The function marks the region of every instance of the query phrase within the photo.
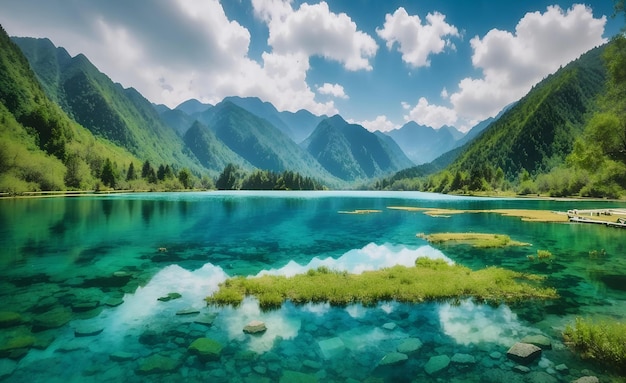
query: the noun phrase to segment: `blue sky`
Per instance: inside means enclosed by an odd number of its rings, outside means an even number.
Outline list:
[[[568,1],[434,0],[409,1],[351,0],[306,1],[270,0],[158,0],[128,1],[0,0],[0,23],[11,36],[49,37],[55,45],[64,47],[73,55],[83,53],[102,71],[126,87],[135,87],[151,101],[173,107],[190,98],[214,104],[227,96],[255,96],[272,103],[280,110],[307,109],[316,114],[340,114],[349,121],[359,123],[371,130],[391,130],[411,121],[437,128],[449,124],[463,131],[500,111],[502,107],[520,98],[537,82],[563,65],[618,33],[624,22],[624,17],[612,18],[612,0],[593,1],[582,4]]]

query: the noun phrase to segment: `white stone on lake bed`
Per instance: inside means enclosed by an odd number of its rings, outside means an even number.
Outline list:
[[[243,328],[243,332],[250,334],[254,334],[264,332],[268,329],[267,328],[264,322],[258,320],[254,320],[250,322]]]

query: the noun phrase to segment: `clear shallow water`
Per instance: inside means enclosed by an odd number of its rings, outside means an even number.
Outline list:
[[[601,368],[578,361],[560,342],[560,331],[579,314],[622,320],[626,318],[626,231],[591,225],[525,223],[516,218],[487,214],[465,214],[438,219],[419,213],[391,210],[387,206],[414,206],[471,209],[518,208],[560,210],[592,208],[625,207],[625,203],[487,199],[476,199],[418,193],[333,192],[254,192],[194,193],[140,194],[71,198],[0,200],[0,310],[20,313],[23,323],[0,328],[0,375],[4,381],[196,381],[272,381],[316,378],[320,381],[426,381],[439,378],[445,381],[497,381],[521,379],[504,355],[511,345],[528,334],[543,334],[553,339],[553,350],[544,351],[542,360],[530,366],[535,379],[547,374],[560,381],[570,381],[588,372],[604,377]],[[238,309],[206,307],[203,301],[227,276],[267,273],[293,274],[320,265],[356,272],[398,264],[412,264],[417,256],[439,257],[477,269],[491,264],[545,275],[563,298],[552,302],[528,302],[520,305],[492,307],[467,301],[408,305],[388,302],[369,309],[358,305],[342,308],[319,305],[296,306],[287,303],[279,310],[261,313],[255,300],[249,298]],[[451,231],[504,233],[519,241],[533,243],[531,248],[488,250],[446,246],[433,248],[414,234]],[[224,346],[220,360],[205,362],[187,352],[187,347],[198,337],[210,337]],[[418,338],[423,345],[403,365],[391,367],[378,366],[381,359],[410,338]],[[450,363],[447,369],[431,377],[424,368],[432,356],[470,354],[475,363]],[[157,355],[166,358],[157,361],[162,367],[172,362],[172,370],[143,375],[138,371]],[[241,332],[246,323],[259,318],[269,327],[262,336],[250,336]],[[527,256],[539,249],[548,249],[556,256],[551,264],[528,261]],[[382,213],[363,215],[337,214],[356,209],[380,209]],[[215,318],[211,327],[193,322],[208,315]],[[156,300],[174,291],[182,298],[165,302]],[[589,258],[589,250],[606,250],[604,257]],[[177,311],[194,308],[201,314],[180,316]],[[555,367],[563,363],[570,367],[567,373],[556,372]],[[96,335],[75,336],[79,334],[102,331]],[[14,348],[17,341],[24,342],[24,348]]]

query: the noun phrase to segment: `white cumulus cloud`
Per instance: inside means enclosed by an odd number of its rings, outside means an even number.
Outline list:
[[[348,70],[373,70],[369,60],[375,55],[378,47],[373,38],[364,32],[357,30],[357,26],[347,14],[343,13],[338,14],[331,12],[326,1],[311,5],[304,2],[297,10],[289,12],[286,1],[281,4],[275,1],[258,1],[252,2],[255,7],[259,7],[255,12],[268,23],[269,31],[268,43],[277,54],[292,52],[300,52],[308,56],[319,56],[339,62]]]
[[[603,36],[606,17],[594,18],[591,9],[578,3],[566,11],[557,6],[551,6],[543,13],[537,12],[527,13],[518,23],[514,32],[493,29],[481,38],[477,36],[471,39],[470,43],[473,50],[472,61],[474,67],[482,70],[483,76],[479,78],[466,77],[460,81],[458,91],[449,96],[456,112],[465,119],[477,121],[495,115],[506,105],[520,98],[528,92],[534,84],[590,49],[606,42]]]
[[[400,125],[395,124],[391,121],[384,115],[379,115],[373,120],[367,120],[361,121],[349,120],[348,122],[361,125],[368,130],[372,132],[377,131],[385,132],[400,128]]]
[[[438,129],[445,125],[454,126],[457,122],[458,117],[454,109],[438,105],[430,104],[425,97],[421,97],[418,102],[409,112],[409,114],[404,116],[405,121],[414,121],[419,124],[429,126]]]
[[[397,42],[398,49],[402,54],[402,60],[413,67],[421,67],[430,65],[430,54],[440,54],[447,46],[454,51],[455,47],[447,37],[458,37],[459,33],[456,27],[447,23],[444,15],[438,12],[427,14],[425,23],[416,15],[412,16],[408,14],[404,8],[400,7],[392,14],[385,15],[385,22],[382,29],[377,29],[377,34],[386,41],[386,46],[390,51]]]
[[[321,86],[317,86],[317,90],[319,94],[328,95],[338,98],[347,99],[349,98],[345,93],[343,86],[336,84],[325,83]]]

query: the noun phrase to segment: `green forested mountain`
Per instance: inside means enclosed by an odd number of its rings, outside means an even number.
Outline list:
[[[506,178],[512,180],[525,170],[532,175],[550,170],[554,166],[563,162],[572,149],[575,138],[582,132],[587,114],[595,109],[597,98],[604,89],[606,74],[601,56],[604,48],[596,48],[537,84],[531,91],[494,123],[489,126],[478,139],[472,142],[467,149],[450,167],[451,171],[473,172],[476,176],[494,172],[501,167]]]
[[[266,120],[255,115],[229,101],[223,101],[200,115],[199,119],[211,129],[216,137],[220,140],[231,150],[256,168],[277,172],[288,170],[295,170],[306,176],[314,177],[335,184],[338,180],[331,176],[311,155],[301,148],[286,135]]]
[[[186,145],[195,155],[199,160],[202,165],[208,169],[219,172],[223,170],[228,164],[235,164],[247,170],[254,168],[249,162],[226,146],[221,140],[216,137],[215,133],[199,121],[195,121],[186,132],[183,138]]]
[[[10,39],[4,30],[0,27],[0,191],[16,193],[33,190],[61,190],[70,188],[95,188],[100,183],[103,171],[119,172],[138,158],[127,151],[114,145],[107,140],[95,137],[88,131],[76,123],[54,102],[47,95],[20,49]]]
[[[155,163],[174,164],[179,168],[186,167],[199,174],[203,170],[196,158],[186,149],[181,137],[164,123],[151,103],[135,90],[131,88],[125,89],[120,85],[112,82],[106,75],[102,73],[82,54],[72,57],[62,48],[56,48],[48,39],[14,38],[13,41],[21,48],[50,98],[57,102],[70,116],[97,136],[105,138],[129,151],[139,158]]]
[[[314,131],[302,144],[320,164],[334,176],[347,181],[356,181],[384,175],[411,166],[412,162],[406,157],[393,141],[383,139],[359,125],[349,124],[338,115],[336,115],[321,122]]]
[[[626,152],[625,101],[626,75],[620,76],[626,66],[626,42],[623,36],[619,36],[607,45],[593,49],[533,87],[531,91],[482,132],[478,138],[461,148],[460,153],[449,152],[456,158],[446,169],[428,177],[417,174],[399,174],[392,178],[377,183],[376,187],[407,188],[441,192],[468,192],[502,190],[511,190],[521,194],[538,193],[559,196],[575,195],[601,197],[618,197],[626,188],[626,156],[619,157]],[[421,170],[433,170],[436,166],[431,166]]]

